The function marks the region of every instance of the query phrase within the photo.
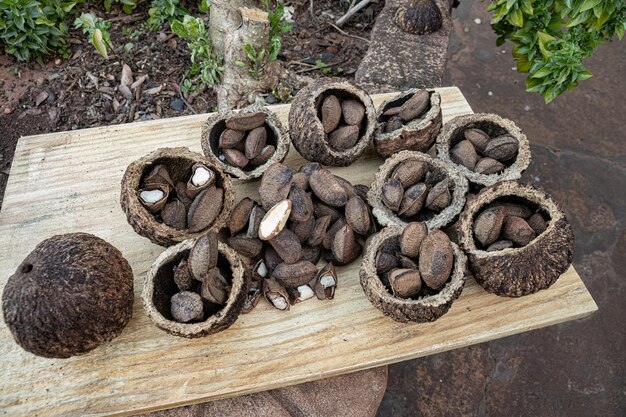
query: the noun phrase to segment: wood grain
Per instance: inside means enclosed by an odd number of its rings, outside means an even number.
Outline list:
[[[230,329],[214,336],[191,340],[170,336],[154,327],[143,312],[140,296],[142,280],[151,263],[163,249],[134,234],[119,206],[119,184],[127,164],[160,146],[186,146],[200,152],[199,129],[207,114],[178,118],[27,137],[19,140],[0,217],[0,283],[2,287],[21,261],[39,241],[55,234],[79,231],[94,233],[117,246],[131,263],[135,276],[135,302],[133,318],[120,337],[84,356],[63,360],[41,359],[23,351],[14,342],[5,324],[0,325],[0,409],[4,415],[52,416],[125,415],[244,394],[309,381],[458,348],[582,317],[598,309],[573,267],[551,288],[527,297],[508,299],[488,294],[471,279],[450,312],[432,324],[399,324],[385,317],[368,302],[360,287],[358,277],[359,260],[339,270],[339,286],[334,301],[307,301],[282,314],[263,302],[250,314],[241,317]],[[369,184],[380,162],[371,151],[353,166],[332,170],[356,183]],[[457,88],[441,88],[444,121],[472,110]],[[256,194],[257,182],[237,185],[239,196]],[[293,149],[286,162],[295,168],[304,162]],[[273,107],[286,124],[288,105]],[[373,100],[378,106],[389,95],[375,95]]]

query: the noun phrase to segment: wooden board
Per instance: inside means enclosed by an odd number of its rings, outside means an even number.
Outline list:
[[[0,326],[0,409],[4,415],[52,416],[125,415],[223,398],[324,378],[458,348],[586,316],[598,308],[573,267],[551,288],[523,298],[505,299],[487,293],[471,279],[447,315],[432,324],[400,324],[386,318],[366,300],[358,281],[359,260],[339,270],[339,284],[334,301],[309,300],[286,312],[278,312],[262,301],[252,313],[241,317],[230,329],[213,336],[192,340],[170,336],[153,326],[144,313],[140,297],[142,281],[149,266],[163,249],[134,233],[119,206],[119,184],[127,164],[160,146],[186,146],[200,152],[199,130],[207,114],[28,137],[19,140],[0,216],[0,282],[2,287],[24,257],[43,239],[55,234],[79,231],[94,233],[117,246],[131,263],[135,276],[135,302],[133,318],[120,337],[84,356],[65,360],[42,359],[25,352],[16,345],[4,323]],[[355,183],[369,184],[380,162],[371,152],[351,167],[332,170]],[[457,115],[472,112],[458,88],[441,88],[444,122]],[[238,186],[238,195],[256,195],[254,183]],[[295,168],[304,162],[293,149],[286,162]],[[289,106],[281,105],[273,107],[285,124]],[[378,106],[389,95],[376,95],[373,99]]]

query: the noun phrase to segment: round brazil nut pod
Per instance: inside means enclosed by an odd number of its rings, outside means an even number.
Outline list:
[[[152,322],[159,328],[172,335],[190,338],[202,337],[219,332],[231,326],[238,318],[243,308],[247,293],[247,285],[244,276],[244,269],[240,258],[234,250],[222,242],[218,242],[218,251],[217,266],[231,288],[225,306],[205,306],[202,319],[186,323],[182,323],[175,320],[171,312],[171,297],[179,291],[174,281],[174,269],[183,259],[187,258],[197,239],[188,239],[174,246],[167,248],[153,263],[145,278],[142,295],[144,310]]]
[[[477,113],[458,116],[445,124],[436,140],[437,157],[454,167],[468,179],[470,183],[479,187],[492,185],[499,182],[519,179],[531,162],[531,153],[528,139],[514,122],[494,114]],[[478,136],[484,136],[484,143],[470,136],[471,132]],[[471,158],[467,158],[468,148],[471,153],[476,155]],[[505,152],[506,147],[510,152]]]
[[[442,125],[441,96],[436,90],[427,90],[411,89],[400,94],[394,98],[386,101],[380,106],[377,115],[376,131],[373,141],[375,151],[382,158],[387,158],[400,151],[405,150],[417,151],[426,153],[431,148],[440,132]],[[426,106],[422,105],[418,112],[412,120],[403,121],[399,114],[393,114],[397,111],[418,93],[423,94],[426,99]],[[399,120],[397,126],[392,125]]]
[[[574,235],[564,213],[552,199],[542,191],[530,186],[508,181],[485,188],[473,199],[468,203],[460,217],[457,226],[459,245],[468,254],[469,267],[477,282],[488,291],[501,296],[516,297],[534,293],[551,286],[571,265],[575,244]],[[492,251],[482,249],[474,234],[474,224],[478,215],[485,209],[499,203],[523,204],[545,217],[547,227],[523,247],[510,247]]]
[[[119,250],[102,239],[88,233],[71,233],[51,237],[43,241],[22,261],[17,270],[8,280],[2,294],[2,305],[4,320],[15,340],[22,348],[36,355],[49,358],[65,358],[86,353],[118,336],[129,321],[132,315],[134,282],[132,269]]]
[[[225,224],[234,205],[235,193],[231,180],[218,165],[209,161],[202,155],[182,146],[177,148],[161,148],[131,163],[127,168],[121,183],[120,203],[129,223],[138,234],[147,238],[156,244],[167,247],[191,238],[197,237],[210,231],[219,231]],[[151,213],[141,200],[141,190],[157,168],[167,171],[164,187],[170,190],[169,201],[176,201],[181,212],[183,226],[175,227],[164,221],[165,212]],[[206,189],[194,189],[190,185],[198,166],[206,175]]]
[[[442,161],[420,152],[408,151],[401,151],[389,158],[379,167],[367,196],[373,214],[382,226],[399,226],[404,227],[411,222],[425,222],[430,230],[446,227],[454,223],[465,204],[465,197],[468,191],[468,182],[458,171]],[[424,207],[417,213],[406,216],[391,210],[389,206],[384,203],[384,194],[386,185],[397,173],[397,168],[407,163],[406,160],[422,166],[422,173],[413,181],[417,181],[414,187],[422,186],[429,192],[440,187],[436,186],[447,180],[447,185],[449,196],[448,204],[436,212],[427,208],[428,200],[424,201]],[[405,197],[410,188],[405,187]],[[416,172],[418,168],[411,168],[411,172]]]
[[[260,177],[270,165],[276,162],[282,162],[289,152],[290,142],[288,134],[276,114],[266,107],[252,106],[241,110],[233,110],[223,113],[216,113],[210,116],[203,125],[201,135],[201,144],[204,155],[212,162],[219,166],[230,176],[243,180],[249,180]],[[229,134],[234,138],[227,144]]]
[[[291,106],[289,114],[289,133],[293,144],[300,154],[307,160],[321,163],[328,166],[349,166],[366,151],[374,133],[376,121],[376,110],[370,97],[363,89],[348,81],[337,78],[320,78],[298,92]]]
[[[451,242],[453,253],[453,262],[449,277],[443,286],[437,290],[427,288],[421,292],[419,296],[412,298],[395,297],[390,289],[388,280],[382,275],[377,273],[376,262],[377,254],[381,251],[393,253],[400,250],[399,239],[403,231],[403,227],[394,226],[385,228],[371,237],[364,254],[359,274],[361,285],[369,301],[385,315],[399,322],[428,322],[436,320],[446,313],[450,308],[455,299],[459,297],[465,285],[465,273],[467,258],[457,245]]]

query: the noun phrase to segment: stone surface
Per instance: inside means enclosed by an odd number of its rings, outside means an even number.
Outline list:
[[[239,397],[144,414],[143,417],[194,417],[209,416],[232,417],[293,417],[297,416],[320,417],[332,416],[353,417],[375,416],[387,384],[387,367],[381,367],[346,375]]]
[[[387,0],[384,9],[378,16],[370,37],[370,43],[367,54],[362,61],[355,75],[356,82],[367,87],[369,92],[400,90],[416,87],[420,88],[437,86],[441,85],[446,61],[446,56],[451,28],[451,23],[448,12],[450,4],[447,0],[436,0],[442,12],[443,22],[442,28],[438,32],[422,35],[414,35],[405,32],[394,23],[394,16],[399,5],[404,4],[407,0]]]

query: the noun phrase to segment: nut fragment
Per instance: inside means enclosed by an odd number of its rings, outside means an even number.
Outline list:
[[[399,114],[403,121],[407,122],[417,118],[429,107],[430,101],[430,96],[428,91],[423,89],[417,91],[411,98],[402,105]]]
[[[237,204],[232,211],[230,216],[228,225],[231,235],[234,235],[238,233],[243,230],[248,223],[252,211],[255,206],[255,202],[248,197],[246,197],[241,200]]]
[[[442,230],[435,230],[424,239],[420,248],[419,261],[419,269],[422,279],[427,286],[433,289],[439,289],[444,285],[450,276],[454,262],[454,252],[449,238]]]
[[[321,111],[321,119],[324,132],[327,134],[335,130],[338,126],[342,115],[341,104],[338,98],[333,95],[328,95],[324,100],[322,104]]]
[[[534,231],[525,220],[519,217],[511,216],[507,216],[504,220],[502,228],[502,237],[507,240],[510,240],[519,246],[525,246],[537,236]]]
[[[365,112],[365,106],[358,101],[350,99],[343,101],[341,105],[343,117],[346,124],[355,126],[359,126],[364,118]]]
[[[144,177],[143,180],[144,186],[155,185],[165,186],[169,187],[173,189],[174,185],[172,180],[166,167],[162,164],[158,164],[153,167],[149,174]]]
[[[267,301],[277,309],[280,310],[289,310],[290,305],[289,300],[289,295],[287,291],[280,282],[272,278],[264,280],[263,290],[263,294]]]
[[[224,149],[233,148],[239,144],[243,138],[246,132],[229,129],[225,129],[221,134],[219,138],[218,145],[218,149]]]
[[[297,300],[301,302],[309,299],[315,296],[314,292],[309,285],[303,285],[298,287],[297,286],[298,295]]]
[[[484,157],[479,160],[474,167],[474,171],[478,173],[486,175],[495,174],[502,172],[506,167],[505,165],[498,161],[492,158]]]
[[[312,173],[309,180],[310,187],[318,198],[325,203],[334,207],[342,207],[347,203],[348,197],[342,184],[331,172],[325,169],[320,169]]]
[[[337,276],[334,264],[330,262],[320,270],[315,278],[313,287],[316,295],[319,300],[333,300],[336,288],[338,283]]]
[[[399,239],[400,248],[403,255],[414,258],[418,257],[422,242],[429,232],[425,222],[412,222],[407,225],[403,231]]]
[[[224,197],[224,190],[213,185],[202,191],[194,200],[189,208],[187,220],[188,230],[191,232],[198,232],[203,230],[212,225],[219,214],[222,208]]]
[[[292,210],[292,204],[291,200],[286,199],[281,201],[272,207],[270,209],[265,215],[261,221],[259,227],[259,232],[258,237],[262,240],[271,240],[283,230]]]
[[[403,198],[404,194],[404,190],[399,180],[395,178],[391,178],[391,179],[384,183],[381,189],[381,199],[384,205],[393,211],[397,212],[400,208]]]
[[[326,235],[327,231],[332,219],[330,215],[326,215],[319,218],[315,221],[315,225],[307,241],[308,245],[312,246],[316,246],[320,245],[323,241]]]
[[[216,233],[207,233],[196,240],[189,252],[187,263],[191,276],[197,280],[201,281],[206,274],[217,265],[218,253],[218,241]]]
[[[475,128],[469,128],[464,131],[464,135],[465,139],[472,143],[472,144],[477,151],[482,153],[485,149],[490,140],[490,136],[483,131],[479,129]]]
[[[435,185],[428,193],[425,204],[428,209],[439,212],[449,206],[451,201],[451,196],[449,188],[449,182],[448,177]]]
[[[261,126],[250,131],[245,141],[245,155],[249,160],[254,158],[258,156],[262,151],[266,144],[267,137],[267,133],[265,127]]]
[[[281,232],[269,241],[269,242],[281,258],[287,263],[296,263],[301,257],[302,246],[298,238],[291,230],[284,228]]]
[[[186,259],[182,259],[179,264],[175,267],[174,276],[174,281],[178,288],[182,291],[190,290],[194,284],[193,279],[189,271],[187,261]]]
[[[419,183],[410,187],[405,191],[398,215],[406,217],[411,217],[417,214],[421,210],[428,195],[428,187],[423,183]]]
[[[228,299],[230,287],[218,268],[213,268],[202,278],[201,297],[212,303],[220,305],[225,305]]]
[[[491,139],[485,149],[484,154],[485,156],[493,158],[502,162],[512,159],[517,153],[519,148],[519,144],[518,140],[511,136],[507,135],[504,135]]]
[[[345,207],[345,216],[347,222],[357,234],[366,235],[371,228],[371,217],[368,205],[358,196],[355,196],[349,199]]]
[[[171,314],[174,319],[179,322],[186,323],[192,321],[202,320],[204,315],[203,308],[203,303],[201,297],[197,293],[189,291],[183,291],[176,294],[171,297]]]
[[[472,143],[468,140],[461,141],[452,148],[450,152],[450,156],[455,163],[462,165],[471,170],[474,170],[475,167],[479,158],[479,157]]]
[[[163,185],[157,184],[152,185],[148,185],[144,188],[138,191],[139,198],[142,203],[150,213],[158,213],[165,205],[167,201],[169,194],[169,187]]]
[[[487,247],[486,251],[489,252],[499,251],[505,249],[514,247],[513,246],[513,242],[509,240],[500,240],[493,243]]]
[[[339,151],[344,151],[354,146],[357,142],[359,138],[359,127],[357,126],[348,125],[339,128],[330,133],[328,139],[328,144],[333,148]]]
[[[186,226],[187,211],[184,205],[178,199],[174,199],[166,204],[161,211],[161,217],[164,224],[173,228],[180,230],[184,230]]]
[[[249,131],[258,127],[262,126],[265,122],[267,116],[265,113],[260,112],[256,113],[250,113],[234,116],[230,118],[225,121],[227,128],[236,130],[241,131]]]
[[[409,158],[402,161],[394,168],[389,178],[397,179],[399,180],[403,188],[407,188],[423,180],[425,175],[429,168],[429,164],[427,162],[418,160],[413,158]]]
[[[488,246],[497,240],[500,234],[505,215],[504,207],[499,206],[487,208],[478,215],[474,223],[474,234],[476,238],[482,246]]]
[[[419,271],[411,269],[394,269],[389,273],[388,278],[394,296],[404,298],[409,298],[418,295],[419,291],[421,290],[422,282]]]
[[[293,264],[281,263],[277,265],[272,274],[272,277],[282,283],[287,288],[296,288],[309,282],[314,278],[317,273],[317,269],[315,265],[308,261],[299,261]]]

